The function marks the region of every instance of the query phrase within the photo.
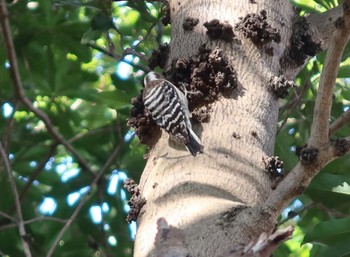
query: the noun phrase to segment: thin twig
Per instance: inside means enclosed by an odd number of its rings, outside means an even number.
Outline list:
[[[323,204],[319,202],[318,203],[314,202],[311,203],[296,210],[292,210],[292,214],[290,216],[288,213],[288,217],[278,222],[278,226],[280,226],[285,223],[297,216],[301,214],[307,210],[313,207],[315,207],[323,211],[331,218],[341,218],[348,217],[348,215],[337,211],[333,209],[327,207]]]
[[[66,231],[71,225],[76,218],[82,208],[89,198],[91,189],[82,197],[82,198],[77,207],[74,211],[73,213],[59,233],[56,238],[54,242],[50,248],[46,257],[51,257],[53,254],[59,242]],[[95,181],[97,177],[93,180]]]
[[[102,219],[100,224],[100,228],[102,235],[103,239],[102,241],[105,248],[107,252],[105,255],[110,257],[113,256],[113,252],[108,242],[108,236],[104,228],[106,224],[105,219],[105,215],[103,211],[101,211],[102,213]],[[104,201],[103,196],[104,186],[102,183],[98,183],[97,185],[98,197],[98,203],[101,209]]]
[[[100,249],[102,248],[98,246],[100,245],[99,241],[96,241],[94,237],[92,235],[88,235],[87,241],[88,239],[88,244],[92,246],[90,247],[99,251],[99,255],[102,257],[107,257],[103,249]]]
[[[89,136],[101,133],[114,132],[118,129],[113,126],[104,126],[106,127],[102,127],[90,130],[86,132],[82,132],[77,134],[73,137],[68,140],[68,142],[72,143],[82,139]]]
[[[279,108],[279,112],[285,112],[289,110],[294,108],[294,107],[299,105],[303,97],[309,86],[309,81],[307,81],[301,86],[297,88],[293,88],[294,96],[292,100],[286,102],[286,104],[285,104]]]
[[[26,257],[30,257],[32,256],[29,245],[25,238],[27,236],[23,220],[23,217],[17,189],[15,181],[13,177],[11,166],[9,161],[8,156],[5,151],[1,142],[0,143],[0,154],[5,165],[9,180],[12,192],[16,206],[17,218],[18,218],[16,222],[19,230],[20,237],[24,251]]]
[[[316,207],[317,207],[321,210],[325,212],[329,217],[330,218],[344,218],[349,216],[348,214],[342,213],[334,209],[329,208],[323,204],[321,203],[316,203]]]
[[[39,175],[44,170],[45,166],[49,160],[54,154],[56,150],[57,144],[53,144],[48,151],[48,152],[46,155],[38,165],[34,171],[31,175],[29,179],[26,184],[21,191],[19,197],[21,202],[22,200],[32,184]]]
[[[132,55],[139,57],[140,59],[146,62],[148,62],[149,58],[148,58],[142,53],[136,51],[135,49],[131,48],[127,47],[129,48],[125,48],[125,50],[123,52],[123,56]]]
[[[114,23],[113,24],[112,28],[120,35],[120,38],[119,45],[122,50],[124,47],[124,35]]]
[[[301,214],[305,211],[309,209],[315,205],[315,203],[311,203],[296,210],[292,210],[292,214],[288,214],[288,217],[283,220],[282,219],[279,223],[278,221],[278,227],[292,219]]]
[[[344,15],[342,21],[343,23],[340,28],[335,31],[333,39],[330,43],[327,52],[321,76],[314,109],[313,122],[311,128],[309,143],[311,145],[320,146],[329,141],[329,120],[331,112],[333,92],[341,60],[342,54],[349,40],[350,30],[350,2],[348,1],[344,1],[343,8]]]
[[[46,217],[39,217],[24,221],[25,224],[29,224],[40,221],[53,221],[63,223],[67,222],[67,220],[62,219],[54,217],[44,216]]]
[[[138,57],[142,60],[146,62],[148,62],[149,58],[148,58],[143,54],[135,50],[135,49],[149,37],[151,33],[153,28],[158,24],[158,20],[155,20],[152,24],[148,29],[145,36],[135,44],[132,48],[128,47],[124,49],[123,39],[124,39],[124,36],[118,28],[114,25],[113,28],[120,36],[121,37],[120,41],[120,45],[121,49],[123,49],[122,55],[118,59],[114,51],[114,46],[109,34],[108,32],[106,36],[109,47],[109,56],[115,56],[114,58],[121,60],[123,60],[125,56],[130,55],[134,55]]]
[[[6,213],[5,213],[1,211],[0,210],[0,215],[14,222],[16,221],[15,218],[14,218]]]
[[[152,23],[152,24],[148,29],[145,36],[144,36],[142,40],[141,40],[136,44],[134,46],[135,49],[137,47],[142,43],[149,37],[151,33],[153,28],[157,25],[159,21],[158,20],[154,20],[156,21]]]
[[[329,135],[331,135],[333,134],[343,126],[350,122],[350,107],[348,110],[344,112],[341,116],[330,125],[329,130]]]
[[[148,58],[143,54],[136,51],[135,48],[139,46],[144,40],[148,38],[151,32],[154,27],[158,22],[159,21],[155,21],[148,30],[144,38],[134,45],[133,48],[128,47],[124,49],[120,55],[115,52],[115,48],[112,39],[110,38],[110,34],[107,32],[105,36],[108,44],[108,49],[101,47],[96,44],[91,42],[87,43],[88,46],[105,54],[106,55],[115,59],[118,61],[122,61],[138,69],[148,72],[150,70],[145,67],[143,67],[127,60],[124,59],[128,55],[133,55],[139,57],[142,61],[147,62],[148,62]],[[116,26],[113,26],[113,29],[119,34],[121,38],[120,41],[120,46],[122,50],[124,47],[123,40],[124,36]]]
[[[87,45],[92,48],[112,58],[119,60],[123,57],[122,56],[115,53],[112,53],[107,49],[96,44],[91,42],[88,42]]]
[[[289,116],[290,113],[301,104],[302,100],[303,97],[306,92],[308,87],[309,87],[309,83],[307,82],[298,90],[294,90],[294,98],[292,101],[288,101],[285,105],[281,107],[279,111],[284,114],[285,118],[280,126],[277,130],[277,134],[279,134],[282,129],[284,128],[287,123]]]
[[[68,221],[63,219],[52,217],[38,217],[22,222],[26,225],[37,222],[48,221],[54,221],[62,223],[64,223]],[[0,231],[2,231],[6,229],[17,227],[17,224],[7,224],[9,225],[4,225],[0,227]]]
[[[114,150],[106,162],[92,182],[89,189],[84,196],[82,196],[81,200],[71,216],[68,220],[55,239],[55,240],[51,246],[46,256],[47,257],[51,257],[55,251],[59,242],[67,230],[71,225],[78,215],[84,205],[92,195],[91,193],[92,191],[92,187],[97,184],[100,180],[102,176],[107,170],[109,167],[115,160],[121,148],[122,144],[120,143]]]
[[[91,42],[90,42],[86,44],[88,45],[88,46],[108,56],[117,60],[117,61],[126,63],[132,66],[137,69],[141,70],[145,72],[149,72],[151,70],[147,67],[146,67],[136,64],[131,61],[124,59],[124,56],[109,52],[106,48],[101,47]]]
[[[107,44],[108,42],[109,52],[114,53],[115,53],[115,49],[114,44],[112,40],[108,31],[107,30],[105,37],[106,35]]]

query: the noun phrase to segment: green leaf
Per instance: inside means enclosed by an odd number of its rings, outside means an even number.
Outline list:
[[[307,12],[317,12],[326,11],[324,10],[326,9],[322,8],[313,1],[305,0],[292,0],[291,3],[299,7],[303,10]]]
[[[336,77],[341,78],[348,78],[350,73],[350,64],[348,65],[344,65],[340,66],[338,74],[338,76]]]
[[[332,7],[330,1],[324,0],[314,0],[314,1],[327,9],[333,8]]]
[[[139,91],[139,87],[137,86],[141,84],[140,83],[133,80],[121,80],[115,73],[111,73],[110,76],[112,80],[113,84],[116,88],[125,92],[131,95],[136,95]]]
[[[19,240],[20,240],[18,231],[15,229],[8,229],[10,230],[5,230],[0,233],[0,248],[2,253],[7,254],[3,257],[14,256],[23,256],[23,254],[20,243],[14,245],[14,242],[19,242]]]
[[[344,99],[349,101],[350,99],[350,90],[348,89],[344,89],[341,94],[344,98]]]
[[[130,35],[132,34],[132,30],[135,30],[135,25],[138,20],[140,17],[140,13],[134,10],[129,10],[131,11],[128,11],[123,19],[123,23],[120,24],[118,28],[124,35]]]
[[[58,43],[62,44],[66,48],[68,53],[72,53],[77,56],[80,61],[85,63],[90,61],[91,59],[91,51],[89,47],[81,43],[80,37],[78,40],[71,37],[63,36],[59,36],[61,37],[57,37],[56,43]]]
[[[349,238],[350,234],[350,217],[345,218],[329,220],[327,221],[321,222],[314,227],[311,231],[307,232],[303,241],[303,243],[313,242],[317,242],[327,244],[331,244],[335,242],[341,238]]]
[[[101,13],[99,13],[92,19],[91,24],[91,28],[94,30],[99,30],[106,31],[111,28],[113,27],[113,23],[112,18],[108,16]]]
[[[348,78],[350,73],[350,58],[346,58],[348,59],[343,60],[340,65],[337,77],[340,78]]]
[[[323,253],[318,256],[321,257],[331,257],[329,256],[336,257],[342,257],[347,255],[350,254],[350,247],[349,238],[348,236],[344,236],[344,238],[335,243],[328,247],[327,248]]]
[[[99,103],[102,103],[114,109],[122,109],[124,108],[131,107],[131,96],[127,94],[120,90],[115,90],[113,91],[104,91],[97,94],[96,99]]]
[[[81,39],[81,44],[87,44],[91,41],[97,40],[100,36],[101,36],[102,32],[101,30],[96,30],[90,29],[84,33]]]
[[[343,54],[342,58],[341,60],[343,61],[347,59],[350,55],[350,43],[348,43],[345,48]]]
[[[344,194],[350,196],[350,175],[339,175],[327,173],[321,173],[312,181],[309,187],[309,189],[313,189],[317,190],[326,191],[339,194]]]

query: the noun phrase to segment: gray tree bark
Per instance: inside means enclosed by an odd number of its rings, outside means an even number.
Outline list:
[[[246,245],[264,232],[271,233],[282,207],[286,206],[291,199],[283,199],[283,204],[275,208],[264,204],[273,193],[276,182],[266,170],[264,159],[273,155],[279,104],[279,99],[267,86],[272,76],[284,76],[292,80],[304,64],[290,65],[282,61],[289,48],[296,14],[290,2],[283,0],[232,1],[220,0],[170,0],[172,38],[167,69],[175,59],[192,57],[198,53],[198,48],[203,44],[212,49],[219,47],[237,73],[238,87],[227,97],[222,96],[210,106],[210,119],[209,123],[194,124],[194,130],[200,137],[204,146],[204,153],[193,157],[184,149],[174,148],[164,131],[150,152],[147,164],[141,178],[140,187],[142,195],[147,201],[141,210],[138,220],[138,229],[134,252],[135,257],[165,256],[221,256],[234,245]],[[241,21],[238,17],[244,17],[248,14],[259,14],[264,9],[267,14],[267,23],[280,34],[280,42],[273,41],[258,46],[238,30],[234,30],[236,38],[231,42],[210,39],[203,24],[214,19],[229,23],[233,27]],[[179,238],[171,247],[187,249],[172,255],[165,255],[156,241],[164,221],[170,226],[179,230],[173,238]],[[309,23],[311,28],[309,32],[313,40],[320,43],[322,49],[327,47],[330,31],[335,29],[331,26],[319,37],[319,27],[312,24],[318,19],[311,16]],[[184,30],[182,25],[187,17],[199,19],[199,23],[190,31]],[[339,10],[330,14],[333,18],[340,15]],[[302,192],[296,188],[293,196]]]

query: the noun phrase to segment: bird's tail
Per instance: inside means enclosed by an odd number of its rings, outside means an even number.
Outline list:
[[[189,129],[189,141],[186,145],[187,150],[195,157],[198,152],[202,153],[203,151],[203,145],[202,145],[200,140],[196,134],[194,133],[192,129]]]

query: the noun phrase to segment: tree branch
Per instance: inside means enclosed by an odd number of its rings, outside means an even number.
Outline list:
[[[11,33],[10,26],[8,19],[8,13],[5,0],[0,0],[0,17],[2,32],[7,51],[7,53],[10,65],[10,71],[14,89],[15,97],[19,100],[31,111],[39,118],[43,121],[48,131],[56,141],[65,146],[65,147],[76,159],[83,169],[87,170],[91,175],[95,176],[94,172],[91,169],[89,164],[79,154],[72,146],[58,131],[54,126],[49,118],[45,112],[40,109],[34,107],[32,103],[26,96],[23,87],[18,67],[16,54]]]
[[[314,162],[309,163],[299,162],[270,195],[264,204],[270,214],[277,217],[283,208],[285,208],[290,202],[290,201],[303,192],[317,173],[329,162],[339,157],[339,149],[329,141],[329,120],[332,102],[333,91],[342,53],[349,39],[350,31],[350,0],[345,0],[343,5],[344,14],[339,26],[334,35],[333,40],[330,44],[328,49],[317,95],[314,110],[314,115],[310,137],[308,141],[308,146],[314,146],[318,152]]]
[[[329,135],[331,135],[333,134],[343,126],[350,122],[350,107],[348,110],[344,112],[341,116],[330,125],[329,130]]]
[[[20,237],[24,251],[26,257],[30,257],[32,256],[29,245],[25,238],[27,236],[23,220],[23,217],[17,189],[15,181],[13,177],[11,166],[9,161],[8,156],[5,151],[1,142],[0,143],[0,155],[5,165],[5,168],[7,172],[10,184],[14,199],[16,207],[17,216],[18,218],[16,221],[19,231]]]
[[[23,95],[24,97],[23,87],[21,87],[21,81],[20,76],[18,70],[17,60],[12,37],[8,17],[7,5],[5,0],[0,0],[0,20],[2,32],[5,44],[10,65],[10,70],[11,76],[15,90],[16,97],[20,99]]]
[[[330,43],[327,52],[320,80],[319,87],[315,103],[313,119],[309,141],[308,143],[317,147],[325,143],[328,143],[329,137],[329,120],[331,111],[333,92],[341,60],[342,54],[349,40],[350,30],[350,1],[344,1],[343,8],[344,13],[343,18],[338,19],[338,26],[336,22],[335,26],[339,28],[334,32],[333,39]]]

